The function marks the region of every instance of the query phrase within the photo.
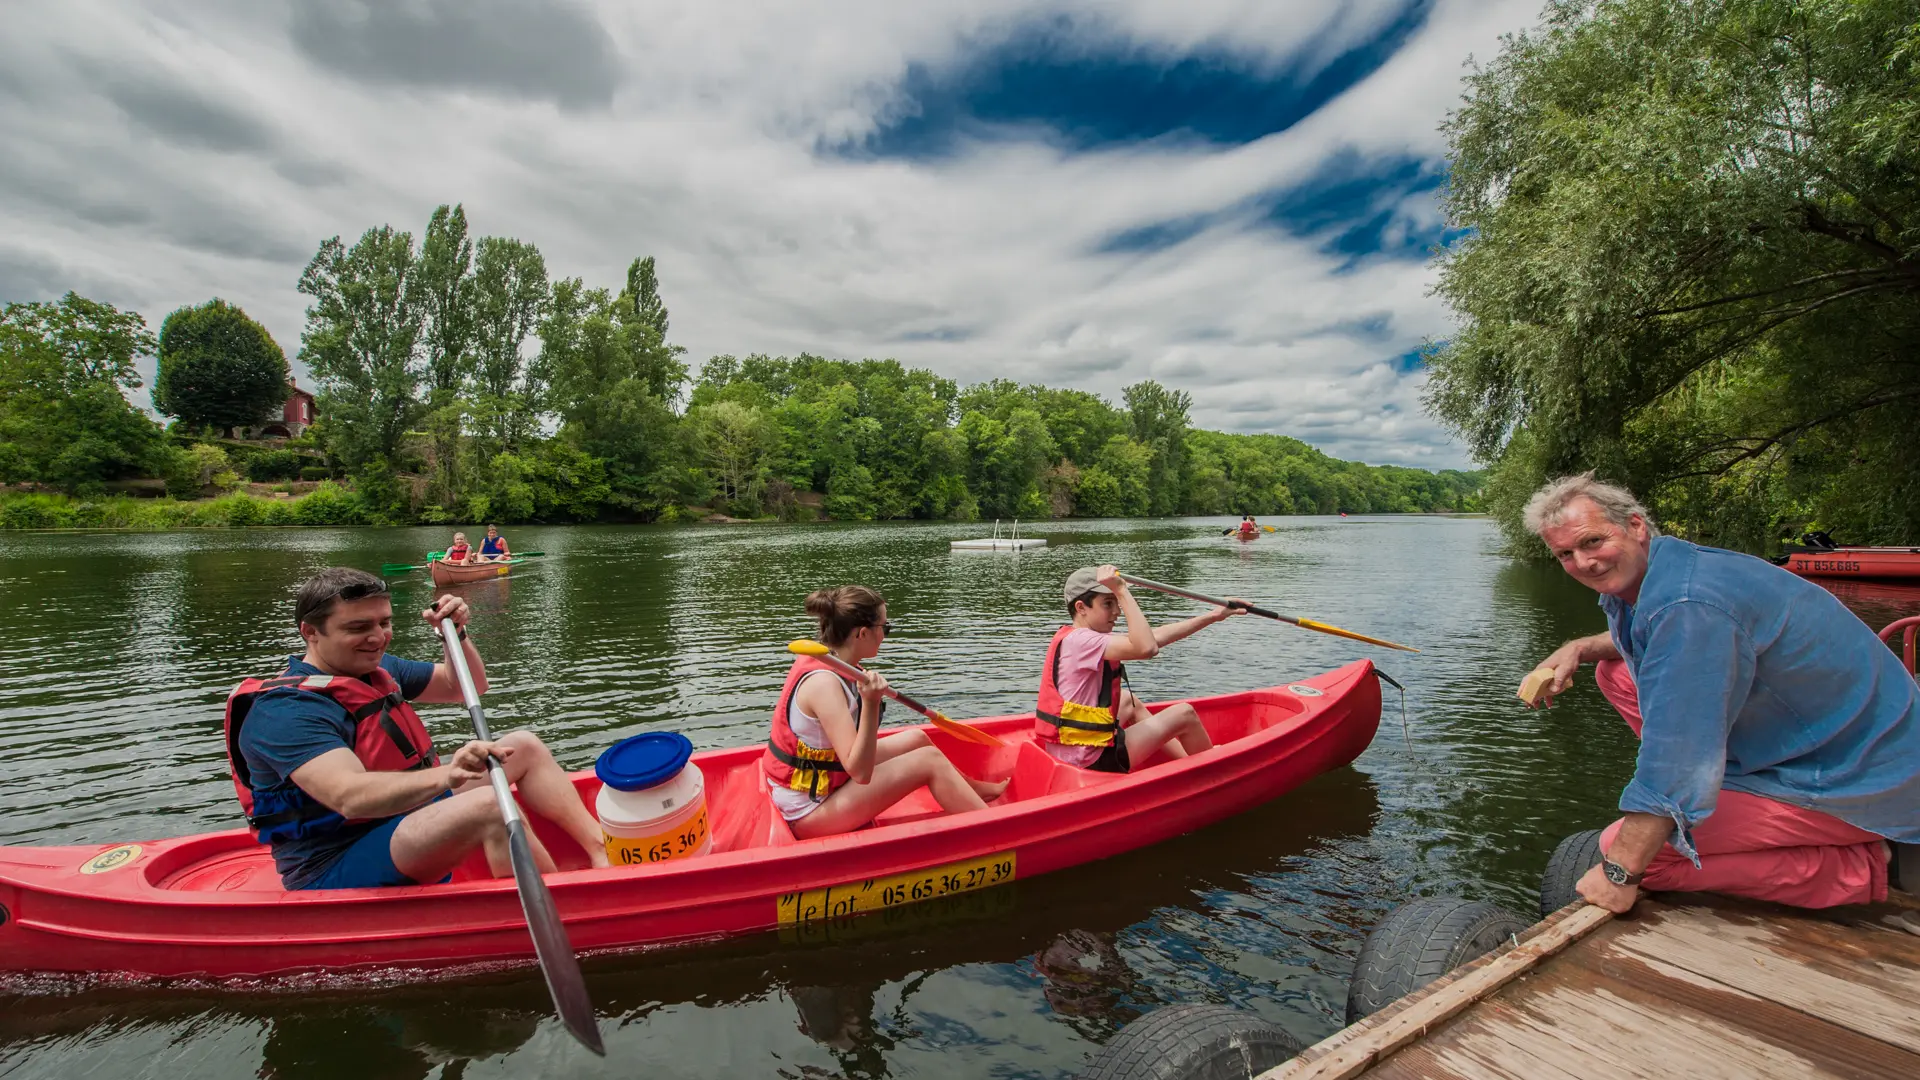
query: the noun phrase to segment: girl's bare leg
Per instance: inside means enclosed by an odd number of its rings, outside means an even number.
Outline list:
[[[942,809],[950,813],[985,809],[985,800],[938,749],[926,744],[878,763],[868,784],[849,783],[836,790],[820,807],[790,825],[797,838],[804,839],[847,832],[864,825],[920,787],[927,786]]]

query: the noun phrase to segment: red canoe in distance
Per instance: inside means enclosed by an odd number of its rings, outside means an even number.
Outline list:
[[[1191,700],[1218,746],[1181,760],[1156,759],[1130,775],[1097,774],[1059,764],[1031,742],[1031,714],[976,721],[1006,742],[996,747],[961,742],[927,725],[921,729],[964,770],[975,776],[1012,779],[1006,797],[983,812],[942,816],[924,789],[856,833],[799,842],[771,812],[759,767],[759,744],[695,754],[706,781],[715,845],[711,855],[595,871],[566,836],[536,817],[535,828],[562,869],[546,878],[574,946],[583,952],[615,950],[781,928],[807,938],[844,918],[1033,877],[1181,836],[1281,795],[1313,776],[1349,763],[1368,746],[1379,724],[1381,696],[1370,662],[1363,660],[1297,683]],[[265,849],[240,829],[166,840],[72,847],[0,846],[0,974],[47,973],[222,979],[379,969],[382,979],[412,970],[533,961],[532,946],[512,879],[489,879],[478,852],[444,885],[286,893]],[[592,807],[600,784],[590,769],[572,776],[584,804]]]
[[[1793,552],[1788,557],[1784,568],[1806,577],[1853,578],[1888,580],[1920,580],[1920,548],[1888,547],[1849,547],[1829,550]]]

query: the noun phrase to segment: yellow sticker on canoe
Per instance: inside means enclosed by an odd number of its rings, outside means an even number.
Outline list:
[[[824,919],[837,919],[1010,883],[1016,878],[1016,853],[1008,851],[912,872],[781,895],[777,900],[778,925],[789,926]]]
[[[78,872],[89,875],[111,871],[127,864],[138,858],[142,850],[139,844],[128,844],[102,851],[81,865]]]

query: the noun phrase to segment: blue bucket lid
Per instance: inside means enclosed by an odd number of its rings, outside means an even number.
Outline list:
[[[615,744],[602,753],[596,762],[595,773],[604,784],[623,791],[638,791],[665,783],[679,773],[691,756],[692,744],[688,738],[676,732],[650,732],[630,737]]]

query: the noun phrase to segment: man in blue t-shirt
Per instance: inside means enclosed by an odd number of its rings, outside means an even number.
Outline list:
[[[475,849],[482,846],[495,876],[511,875],[505,828],[484,771],[488,753],[500,760],[526,808],[559,826],[582,847],[593,866],[607,866],[601,831],[560,766],[536,736],[517,730],[491,742],[467,741],[443,764],[402,770],[368,769],[355,745],[360,723],[329,695],[299,686],[277,686],[252,698],[237,741],[255,803],[297,808],[306,818],[299,827],[271,832],[275,863],[288,889],[345,888],[439,882]],[[352,678],[377,686],[376,668],[385,671],[406,701],[452,703],[462,699],[451,667],[385,655],[393,634],[393,613],[386,583],[367,572],[333,567],[304,582],[295,599],[295,621],[307,648],[303,656],[289,656],[286,675]],[[466,633],[469,606],[457,596],[443,595],[422,617],[436,628],[449,618],[457,629],[478,692],[487,691],[484,664]],[[535,840],[535,856],[543,871],[554,870],[551,858]]]

